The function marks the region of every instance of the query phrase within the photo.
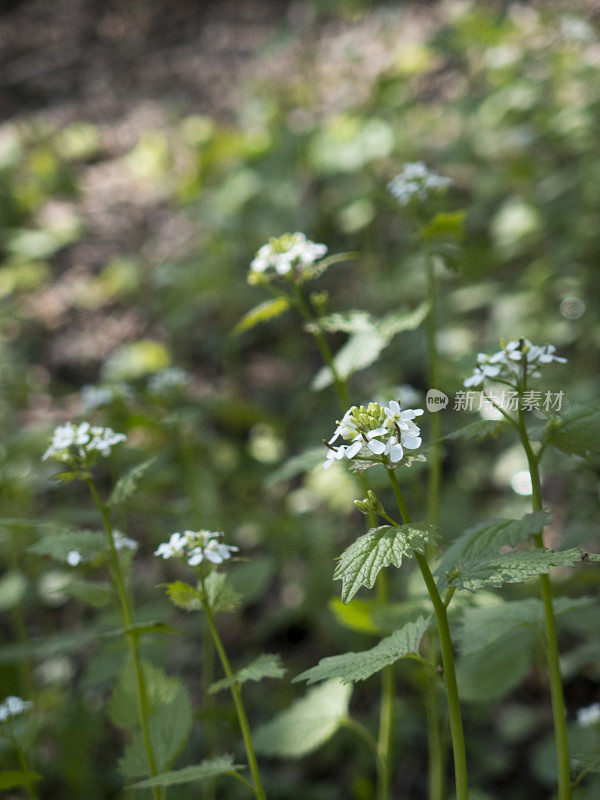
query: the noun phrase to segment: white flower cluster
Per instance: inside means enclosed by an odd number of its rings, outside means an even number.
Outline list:
[[[151,393],[156,394],[167,394],[175,390],[185,389],[190,384],[190,377],[186,371],[179,367],[171,367],[160,371],[152,375],[148,381],[148,388]]]
[[[277,238],[271,238],[268,243],[260,248],[250,266],[251,273],[265,274],[272,271],[276,274],[281,276],[290,274],[295,270],[301,275],[304,270],[312,265],[327,253],[327,245],[313,242],[307,239],[304,233],[297,232],[292,234],[287,233]]]
[[[479,353],[477,357],[477,365],[472,375],[465,380],[463,385],[468,388],[482,385],[485,379],[489,378],[515,385],[519,383],[523,376],[536,378],[542,376],[539,370],[542,365],[553,362],[566,363],[566,359],[555,355],[556,347],[550,344],[541,346],[534,345],[527,339],[517,339],[507,342],[501,342],[502,349],[490,355]]]
[[[582,727],[590,727],[599,723],[600,723],[600,703],[596,702],[589,706],[582,708],[577,711],[577,723]]]
[[[46,460],[51,457],[61,461],[69,461],[75,453],[81,458],[85,457],[86,453],[98,453],[103,456],[108,456],[113,446],[127,440],[126,434],[116,433],[109,427],[91,426],[90,422],[84,422],[76,426],[70,422],[56,428],[53,434],[50,445],[41,459]]]
[[[138,547],[138,542],[123,535],[120,531],[115,529],[113,532],[113,539],[115,548],[117,551],[124,550],[130,550],[135,551]],[[69,565],[74,567],[79,565],[84,559],[81,553],[77,550],[71,550],[67,555],[67,562]]]
[[[418,449],[422,443],[419,427],[414,423],[414,419],[424,413],[422,409],[407,409],[403,411],[398,401],[390,401],[387,406],[381,406],[377,403],[371,403],[366,407],[352,406],[345,414],[328,443],[327,459],[323,465],[325,469],[329,468],[335,460],[358,458],[363,461],[372,461],[377,464],[388,461],[394,464],[400,463],[405,456],[405,450],[413,451]],[[340,437],[349,444],[333,445]]]
[[[17,716],[30,709],[33,705],[31,701],[26,701],[16,696],[8,696],[3,703],[0,704],[0,722],[4,722],[9,718]]]
[[[221,543],[219,539],[223,536],[223,532],[212,532],[207,530],[195,531],[186,530],[182,533],[176,532],[171,535],[169,541],[160,544],[154,555],[167,559],[175,557],[184,558],[190,566],[199,566],[204,560],[217,565],[231,558],[231,553],[238,552],[239,548]]]
[[[428,170],[424,162],[411,162],[404,164],[402,171],[391,180],[388,185],[388,190],[402,206],[406,206],[413,200],[425,201],[433,193],[448,188],[452,182],[449,178],[438,175]]]

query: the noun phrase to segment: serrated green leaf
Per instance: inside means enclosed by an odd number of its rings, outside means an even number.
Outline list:
[[[17,570],[12,570],[5,573],[0,579],[0,612],[6,611],[18,605],[24,597],[27,591],[28,582],[26,576],[21,572]]]
[[[548,521],[548,514],[543,511],[537,511],[526,515],[519,520],[497,519],[480,523],[468,529],[455,540],[444,553],[436,574],[442,576],[448,571],[461,568],[461,566],[475,563],[485,558],[498,556],[503,546],[514,547],[521,541],[539,532]]]
[[[460,574],[450,580],[449,586],[455,588],[476,591],[486,586],[500,586],[505,583],[521,583],[536,575],[547,574],[551,567],[564,566],[572,566],[582,561],[582,552],[579,547],[558,552],[541,549],[507,553],[494,558],[481,561],[461,568]]]
[[[314,683],[338,678],[344,683],[363,681],[382,669],[405,657],[417,657],[421,641],[430,623],[430,618],[421,617],[414,622],[410,622],[389,636],[383,639],[374,647],[362,652],[351,652],[322,659],[317,666],[310,668],[294,678],[293,682],[304,680],[310,685]]]
[[[192,586],[181,581],[178,581],[167,584],[166,588],[167,594],[170,600],[174,605],[187,611],[194,611],[201,610],[203,606],[202,601],[203,596],[200,590]]]
[[[234,610],[240,606],[240,597],[230,584],[225,574],[213,570],[207,577],[204,582],[204,587],[209,605],[214,612],[229,612]]]
[[[480,441],[488,437],[496,438],[500,434],[506,431],[510,430],[510,425],[504,420],[485,420],[477,420],[459,428],[444,436],[442,440],[447,440],[451,441],[459,439],[469,440],[476,439]]]
[[[584,553],[583,556],[583,561],[596,562],[600,562],[600,554],[598,553]]]
[[[291,757],[301,757],[314,751],[334,735],[347,717],[352,688],[352,684],[344,684],[340,681],[331,681],[307,692],[302,699],[298,700],[288,709],[282,712],[269,722],[257,728],[253,738],[257,752],[265,755]]]
[[[388,315],[380,320],[370,318],[370,327],[367,327],[367,317],[360,316],[361,329],[351,334],[348,340],[334,356],[334,365],[339,376],[344,379],[374,363],[382,352],[391,342],[395,335],[405,331],[416,329],[426,317],[429,309],[428,303],[423,303],[415,310],[408,312],[400,312]],[[316,376],[312,384],[313,389],[319,390],[324,388],[333,383],[333,377],[329,367],[323,367]],[[356,316],[362,312],[354,312],[354,324],[360,318]]]
[[[421,236],[427,240],[445,239],[458,240],[462,239],[464,235],[464,228],[463,224],[466,215],[465,211],[460,210],[453,212],[439,212],[433,218],[421,231]]]
[[[0,772],[0,789],[9,789],[20,786],[30,786],[41,779],[41,775],[33,771],[15,770],[6,770]]]
[[[149,468],[159,459],[156,455],[132,468],[118,480],[112,492],[108,501],[109,505],[114,506],[120,505],[124,503],[136,492],[143,477]]]
[[[428,523],[410,523],[399,526],[382,526],[372,529],[358,539],[344,551],[334,573],[334,580],[342,580],[342,601],[348,603],[361,587],[372,588],[381,569],[393,565],[400,568],[403,556],[412,557],[414,551],[423,553],[427,545],[438,541],[439,535],[436,526]]]
[[[113,591],[110,584],[83,580],[73,580],[65,588],[65,592],[76,599],[86,603],[96,608],[100,608],[107,605],[111,602],[113,595]]]
[[[107,550],[107,543],[105,535],[99,532],[89,531],[66,531],[62,533],[50,533],[45,535],[36,543],[27,549],[28,551],[43,556],[48,556],[58,561],[67,562],[68,554],[72,551],[79,552],[83,560],[92,560]]]
[[[180,785],[217,777],[221,775],[231,775],[245,769],[244,765],[236,765],[231,755],[225,755],[202,761],[199,765],[188,766],[178,770],[164,773],[135,784],[130,788],[139,789],[145,789],[163,786]]]
[[[535,631],[543,632],[544,617],[542,604],[540,600],[532,598],[522,600],[506,601],[483,607],[466,608],[463,613],[462,624],[457,630],[456,640],[462,653],[474,652],[482,649],[506,634],[518,628],[527,627]],[[590,597],[574,598],[560,597],[553,601],[554,613],[558,616],[591,605],[594,599]]]
[[[289,300],[282,296],[262,302],[246,313],[233,329],[233,334],[238,335],[250,329],[261,323],[268,321],[281,315],[289,308]]]
[[[598,457],[600,453],[600,409],[595,401],[591,403],[574,407],[558,420],[554,420],[548,425],[547,442],[568,455],[576,455],[586,458]]]
[[[281,661],[281,656],[274,654],[262,654],[245,667],[238,671],[230,678],[225,678],[213,683],[209,688],[209,694],[215,694],[224,689],[229,688],[235,684],[242,684],[248,681],[260,681],[265,678],[280,678],[285,674],[286,670]]]

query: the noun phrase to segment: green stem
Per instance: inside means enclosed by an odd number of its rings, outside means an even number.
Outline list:
[[[426,674],[423,690],[426,715],[426,722],[428,746],[428,776],[429,800],[443,800],[445,792],[445,749],[442,737],[442,729],[437,698],[435,675]],[[429,310],[426,321],[426,335],[428,358],[428,378],[429,388],[438,388],[439,370],[439,356],[437,346],[437,297],[434,261],[427,245],[424,250],[427,273],[427,297],[429,304]],[[442,459],[441,446],[442,427],[441,412],[430,414],[431,455],[428,463],[427,506],[427,520],[433,524],[439,525],[439,509]],[[432,662],[437,660],[437,644],[430,636],[427,643],[427,658]],[[431,547],[426,552],[428,557],[432,558]]]
[[[558,773],[558,800],[569,800],[571,793],[571,773],[564,696],[560,668],[557,630],[552,597],[552,589],[549,575],[539,575],[540,592],[544,614],[546,641],[545,650],[548,668],[553,719]],[[525,386],[524,380],[519,393],[518,414],[518,428],[521,441],[527,458],[532,487],[532,510],[537,511],[542,510],[541,485],[538,459],[533,451],[525,423],[521,399]],[[535,547],[544,548],[543,533],[541,529],[534,537]]]
[[[146,683],[140,654],[138,638],[131,629],[133,621],[132,611],[115,544],[112,525],[107,507],[100,496],[93,479],[89,477],[86,482],[102,518],[109,546],[109,554],[113,583],[120,602],[122,621],[134,668],[138,698],[138,706],[140,725],[150,772],[152,777],[158,776],[159,772],[150,733],[149,720],[150,710]],[[165,793],[164,789],[160,787],[153,787],[152,792],[154,800],[163,800]]]
[[[391,786],[391,753],[393,737],[393,722],[395,685],[393,667],[390,666],[381,671],[381,695],[377,753],[377,800],[388,800]],[[312,333],[324,363],[331,371],[337,396],[342,414],[350,407],[350,398],[347,380],[340,376],[335,365],[333,354],[325,337],[321,331],[315,328]],[[301,287],[296,285],[294,289],[293,301],[305,322],[315,324],[316,320],[302,293]],[[379,602],[384,603],[388,601],[388,589],[385,575],[381,572],[377,581],[377,591]],[[358,480],[365,496],[369,488],[368,482],[364,473],[358,473]],[[367,515],[367,530],[377,525],[376,515],[370,511]]]
[[[324,362],[331,372],[337,396],[341,407],[344,413],[350,406],[349,394],[347,384],[344,379],[340,376],[335,365],[333,354],[325,337],[322,332],[318,328],[314,328],[312,334]],[[306,323],[317,324],[303,295],[300,286],[296,285],[294,293],[294,299],[296,307]]]
[[[236,711],[246,751],[247,758],[253,780],[253,791],[257,800],[266,800],[266,795],[262,784],[247,717],[241,697],[241,687],[239,683],[232,682],[230,690]],[[218,631],[212,610],[205,598],[204,583],[202,579],[203,598],[203,605],[206,615],[209,628],[226,677],[230,680],[235,676]]]
[[[433,605],[436,618],[441,648],[445,687],[447,697],[454,761],[456,800],[467,800],[468,796],[467,763],[461,712],[457,683],[453,649],[446,609],[439,592],[426,558],[420,553],[413,551],[415,558],[420,569]],[[410,516],[396,477],[393,471],[388,469],[387,471],[402,519],[406,523],[410,522]]]
[[[15,734],[11,717],[9,715],[8,719],[9,737],[14,747],[21,770],[25,773],[29,773],[30,771],[24,752]],[[36,795],[30,783],[26,783],[25,787],[28,797],[32,800],[37,800]]]
[[[355,731],[368,745],[375,757],[376,761],[380,760],[379,744],[378,742],[368,729],[363,725],[350,717],[347,717],[343,722],[344,725],[351,730]]]

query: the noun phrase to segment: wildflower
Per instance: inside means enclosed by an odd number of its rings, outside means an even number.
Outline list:
[[[406,206],[414,200],[426,201],[431,194],[448,188],[453,181],[429,171],[423,161],[404,163],[403,170],[388,183],[388,190],[402,206]]]
[[[423,413],[423,409],[407,409],[402,411],[398,401],[390,401],[387,407],[376,403],[371,403],[367,406],[351,407],[339,422],[333,436],[327,444],[329,450],[323,467],[327,470],[335,460],[360,458],[362,462],[381,463],[391,462],[397,464],[405,458],[405,450],[417,450],[422,444],[419,427],[412,421]],[[351,444],[333,445],[340,437]]]
[[[67,555],[67,563],[71,566],[76,566],[80,564],[82,560],[82,557],[80,552],[76,550],[71,550]]]
[[[190,377],[186,371],[178,367],[171,367],[160,371],[151,376],[148,381],[148,388],[151,393],[156,394],[167,394],[173,391],[182,390],[186,388],[190,382]]]
[[[109,455],[113,446],[128,439],[123,433],[116,433],[109,427],[91,426],[90,422],[84,422],[76,426],[70,422],[56,428],[52,436],[50,445],[42,457],[44,461],[51,457],[62,462],[69,462],[75,459],[84,460],[87,454],[96,453],[105,456]]]
[[[598,723],[600,723],[600,703],[596,702],[589,706],[582,708],[577,711],[577,723],[582,727],[589,727]]]
[[[494,379],[515,386],[519,384],[523,376],[536,378],[541,376],[540,366],[554,362],[566,363],[566,359],[556,355],[556,347],[550,344],[541,346],[534,345],[527,339],[516,339],[508,342],[501,342],[502,349],[490,355],[479,353],[477,357],[477,364],[472,375],[465,379],[463,385],[468,388],[482,385],[486,378]]]
[[[113,538],[116,551],[125,550],[137,550],[138,546],[138,542],[133,539],[127,537],[122,534],[119,530],[115,529],[113,532]]]
[[[217,565],[230,558],[232,553],[237,552],[239,548],[223,544],[219,539],[223,536],[223,532],[212,532],[207,530],[195,531],[186,530],[182,533],[176,532],[171,535],[168,542],[162,543],[155,552],[155,555],[166,559],[176,557],[184,558],[190,566],[198,566],[204,561]]]
[[[30,709],[33,705],[31,701],[26,701],[16,696],[8,696],[3,703],[0,704],[0,722],[4,722],[11,717],[17,716]]]
[[[286,233],[278,238],[272,237],[268,243],[260,248],[250,266],[251,276],[264,275],[278,275],[283,276],[295,274],[301,278],[304,272],[327,253],[327,246],[307,239],[304,233],[297,232],[292,234]]]

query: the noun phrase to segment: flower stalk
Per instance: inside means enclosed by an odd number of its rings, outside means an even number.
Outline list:
[[[230,689],[244,743],[247,758],[253,781],[252,790],[257,800],[266,800],[266,795],[262,783],[253,744],[248,720],[242,700],[240,684],[233,681]],[[213,612],[208,602],[204,582],[201,578],[202,594],[202,603],[206,616],[209,629],[220,661],[226,676],[230,680],[234,678],[234,674],[222,641],[218,632]]]
[[[114,532],[108,509],[100,496],[93,477],[89,475],[85,480],[102,519],[109,547],[109,554],[111,578],[119,600],[121,616],[125,635],[133,663],[137,690],[139,720],[150,773],[152,777],[158,776],[159,772],[150,733],[149,720],[150,710],[147,690],[140,653],[138,636],[132,630],[133,619],[132,610],[115,544]],[[164,800],[165,792],[162,787],[153,787],[152,791],[154,800]]]
[[[425,556],[415,551],[414,555],[421,572],[434,608],[441,647],[444,681],[448,705],[454,762],[456,796],[457,800],[468,800],[468,783],[466,754],[460,704],[456,676],[454,656],[446,609]],[[409,523],[411,519],[395,473],[390,469],[386,469],[390,481],[401,517],[404,523]]]

